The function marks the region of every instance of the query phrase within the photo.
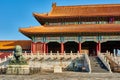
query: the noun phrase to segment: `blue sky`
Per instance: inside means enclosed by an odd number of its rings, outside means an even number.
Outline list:
[[[24,40],[29,38],[26,37],[18,31],[20,29],[18,28],[24,27],[35,26],[40,25],[35,19],[32,15],[33,12],[37,12],[42,13],[49,12],[51,9],[52,2],[56,2],[58,6],[59,5],[77,5],[94,4],[120,4],[120,0],[0,0],[0,40]]]

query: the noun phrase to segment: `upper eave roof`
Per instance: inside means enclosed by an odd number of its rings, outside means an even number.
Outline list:
[[[59,19],[68,18],[83,17],[103,17],[101,16],[105,17],[108,16],[106,17],[113,16],[120,16],[120,4],[101,4],[97,5],[84,5],[68,6],[58,6],[54,5],[49,13],[39,14],[41,13],[33,13],[33,16],[42,24],[43,24],[48,21],[51,21],[51,19],[57,19],[61,18]]]
[[[56,5],[52,7],[51,13],[50,11],[48,14],[44,14],[34,13],[34,16],[43,17],[53,17],[68,16],[104,16],[109,15],[107,16],[111,15],[109,16],[116,16],[114,15],[118,16],[119,15],[120,17],[120,4],[101,4],[97,5],[84,5],[70,6],[56,6]]]

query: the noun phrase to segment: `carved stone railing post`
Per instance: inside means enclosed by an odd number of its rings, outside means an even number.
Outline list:
[[[14,51],[12,51],[12,54],[14,54]]]
[[[64,53],[65,54],[66,54],[65,50]]]
[[[52,51],[50,51],[50,54],[52,54]]]
[[[59,54],[59,51],[56,52]]]
[[[7,61],[7,57],[5,55],[4,61]]]
[[[69,52],[72,53],[72,52],[73,51]]]
[[[59,58],[60,57],[59,52],[58,50],[57,52],[57,58]]]
[[[43,53],[44,58],[46,58],[46,53]]]

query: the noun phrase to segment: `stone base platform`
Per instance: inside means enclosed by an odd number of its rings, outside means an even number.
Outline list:
[[[118,73],[89,73],[81,72],[83,73],[77,72],[69,72],[55,73],[49,73],[41,72],[41,73],[30,75],[16,75],[18,76],[14,75],[0,75],[0,80],[120,80],[120,74]]]
[[[29,65],[8,65],[7,69],[6,74],[15,75],[19,75],[30,74],[30,72]]]
[[[62,73],[62,67],[60,66],[55,66],[54,69],[54,73]]]

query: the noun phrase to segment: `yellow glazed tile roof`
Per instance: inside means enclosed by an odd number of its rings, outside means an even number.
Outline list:
[[[31,45],[31,41],[29,40],[7,40],[3,41],[0,41],[0,50],[15,49],[13,48],[17,45],[21,45],[23,49],[30,49]]]

